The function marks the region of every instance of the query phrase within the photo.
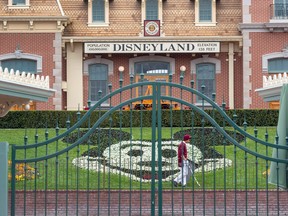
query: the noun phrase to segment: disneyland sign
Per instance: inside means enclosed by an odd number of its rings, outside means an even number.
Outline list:
[[[90,42],[84,44],[84,49],[85,53],[216,53],[220,52],[220,42],[177,42],[173,43],[169,42],[150,42],[128,43],[98,43]]]

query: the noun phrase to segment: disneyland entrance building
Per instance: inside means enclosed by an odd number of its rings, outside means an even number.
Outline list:
[[[220,0],[146,0],[59,0],[51,1],[29,0],[9,0],[0,2],[0,67],[29,72],[49,77],[50,88],[55,90],[54,96],[49,99],[47,103],[39,102],[33,102],[32,109],[41,110],[85,110],[90,100],[92,105],[96,103],[98,91],[102,90],[102,96],[108,93],[108,84],[112,84],[114,90],[119,88],[119,79],[123,77],[123,87],[130,82],[130,74],[134,76],[134,82],[139,82],[140,74],[144,74],[145,80],[167,81],[170,73],[174,82],[179,82],[180,73],[184,74],[183,85],[190,86],[193,79],[195,88],[200,90],[202,85],[205,85],[205,94],[212,98],[212,93],[216,92],[216,101],[220,106],[223,100],[230,109],[239,108],[261,108],[269,106],[261,98],[256,96],[263,103],[256,102],[254,89],[262,87],[262,76],[257,75],[257,86],[251,85],[250,74],[243,72],[243,65],[250,65],[242,59],[249,59],[245,55],[249,55],[249,47],[243,48],[243,37],[238,25],[247,21],[242,18],[248,10],[242,10],[242,1]],[[201,104],[195,96],[195,104]],[[119,102],[113,100],[112,107]]]
[[[241,37],[229,37],[225,38],[205,37],[197,37],[198,40],[190,38],[178,40],[166,37],[160,38],[148,38],[123,40],[115,41],[86,39],[87,42],[73,42],[69,44],[70,48],[67,49],[67,86],[73,86],[73,89],[67,91],[67,110],[73,110],[78,109],[79,101],[83,101],[82,107],[87,106],[88,99],[95,103],[98,96],[98,90],[101,90],[103,95],[107,94],[108,89],[107,87],[110,82],[115,89],[119,87],[119,79],[122,78],[124,87],[130,82],[130,75],[133,74],[134,78],[134,82],[140,82],[140,73],[144,73],[145,81],[169,81],[169,73],[172,73],[173,82],[179,82],[180,73],[184,74],[183,85],[190,86],[191,80],[194,80],[195,88],[201,91],[201,86],[205,84],[205,94],[211,98],[214,91],[218,97],[216,100],[220,105],[224,99],[230,108],[241,108],[243,105],[242,100],[235,100],[235,96],[242,98],[241,90],[243,85],[241,81],[241,55],[238,54],[240,47]],[[201,101],[197,101],[195,96],[195,103],[201,105]],[[80,69],[83,68],[83,73],[79,73]],[[84,59],[81,58],[84,52]],[[234,82],[235,79],[240,81]],[[238,62],[238,66],[234,64]]]

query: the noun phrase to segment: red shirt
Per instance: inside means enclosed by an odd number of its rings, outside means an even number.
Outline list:
[[[183,155],[186,159],[187,157],[187,150],[186,143],[183,141],[179,144],[178,149],[178,166],[181,167],[182,165]]]

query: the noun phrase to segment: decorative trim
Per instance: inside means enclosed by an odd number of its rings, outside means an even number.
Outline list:
[[[14,53],[12,53],[0,55],[0,67],[1,65],[1,61],[11,59],[26,59],[33,60],[37,62],[37,73],[42,73],[42,56],[26,53],[22,53],[22,51],[16,49]]]
[[[144,36],[160,36],[160,20],[144,20]]]
[[[276,52],[268,54],[262,56],[262,72],[268,72],[268,63],[269,59],[280,58],[288,58],[288,49],[286,48],[284,48],[282,52]]]
[[[190,61],[191,74],[196,74],[196,65],[202,63],[210,63],[215,64],[215,73],[217,74],[221,73],[221,61],[219,59],[213,58],[208,57],[208,55],[203,55],[203,58],[200,58],[193,60]]]
[[[104,64],[108,65],[108,76],[111,75],[113,75],[113,71],[114,65],[113,61],[112,61],[108,59],[101,58],[101,55],[96,55],[95,58],[86,60],[84,60],[83,65],[84,63],[83,67],[84,67],[83,71],[84,75],[88,76],[89,72],[88,74],[88,69],[89,65],[94,64]]]

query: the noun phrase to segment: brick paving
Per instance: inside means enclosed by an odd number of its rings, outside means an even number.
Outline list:
[[[16,196],[15,216],[21,216],[25,215],[29,216],[35,215],[40,216],[45,215],[49,216],[56,215],[60,216],[65,215],[73,216],[76,215],[82,216],[86,215],[93,216],[99,215],[103,216],[126,215],[138,216],[140,215],[147,216],[151,215],[151,191],[131,191],[103,190],[99,191],[58,191],[57,193],[54,191],[38,191],[35,193],[31,191],[25,193],[22,191],[17,191]],[[184,215],[193,215],[197,216],[206,215],[250,215],[248,216],[276,215],[283,216],[288,215],[288,204],[287,206],[288,195],[287,191],[239,191],[196,191],[185,189],[184,191],[180,190],[167,190],[163,191],[162,214],[164,216],[173,215],[177,216]],[[158,208],[158,196],[156,193],[155,198],[155,215],[159,215]],[[26,198],[26,204],[24,201],[24,195]],[[56,193],[57,195],[57,204],[56,201]]]

